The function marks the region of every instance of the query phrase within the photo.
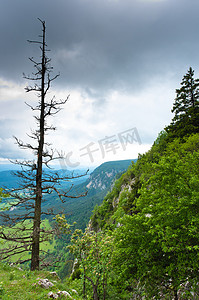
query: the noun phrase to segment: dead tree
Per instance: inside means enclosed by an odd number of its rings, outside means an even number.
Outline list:
[[[23,161],[17,160],[13,163],[20,165],[21,169],[14,174],[21,180],[18,187],[7,191],[10,196],[10,209],[0,214],[1,222],[6,225],[6,230],[0,229],[0,238],[6,241],[6,247],[1,247],[0,252],[0,258],[7,259],[11,256],[22,254],[28,251],[31,251],[31,270],[39,269],[40,263],[40,243],[48,238],[52,231],[41,227],[41,219],[42,215],[49,215],[53,213],[51,210],[46,211],[42,211],[42,203],[45,194],[57,193],[62,202],[67,197],[77,198],[84,195],[73,196],[69,193],[71,189],[64,191],[61,190],[61,181],[66,180],[86,175],[73,176],[69,177],[60,175],[60,173],[47,171],[45,167],[49,168],[49,165],[52,160],[63,158],[63,155],[58,153],[51,148],[51,144],[47,143],[45,137],[48,132],[56,129],[52,126],[49,126],[47,122],[48,118],[58,113],[63,105],[67,102],[69,95],[66,99],[57,101],[55,97],[49,99],[48,94],[51,84],[59,75],[52,76],[51,60],[47,55],[48,48],[46,42],[46,28],[45,21],[39,20],[42,25],[42,34],[39,41],[28,41],[31,43],[39,45],[41,52],[41,57],[39,62],[32,58],[29,59],[34,65],[36,71],[32,73],[32,76],[26,76],[24,73],[24,78],[32,81],[34,84],[25,88],[26,92],[36,92],[39,100],[36,106],[28,105],[35,114],[37,129],[31,131],[30,138],[33,143],[26,143],[15,137],[16,144],[22,149],[31,149],[35,157],[30,161],[25,160]],[[21,259],[20,262],[25,261],[29,259]]]

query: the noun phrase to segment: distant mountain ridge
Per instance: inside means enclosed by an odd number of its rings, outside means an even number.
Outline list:
[[[11,169],[10,170],[6,170],[0,171],[0,187],[3,188],[16,188],[19,184],[19,178],[13,174],[16,172],[21,169]],[[45,169],[45,171],[50,172],[57,172],[64,176],[72,177],[72,175],[78,175],[83,174],[87,171],[83,170],[76,170],[72,171],[65,169],[55,170]],[[88,176],[88,175],[85,176],[83,180],[85,181]],[[80,180],[80,178],[76,181],[81,180],[82,182],[82,177]],[[10,168],[13,166],[11,165],[10,165]]]
[[[110,190],[116,178],[120,177],[128,168],[131,164],[132,160],[121,160],[119,161],[114,161],[106,162],[102,164],[98,167],[89,175],[84,176],[78,179],[69,180],[63,183],[61,188],[68,189],[73,183],[72,195],[80,195],[87,191],[87,195],[76,199],[68,198],[65,203],[60,203],[60,201],[55,193],[46,196],[43,205],[47,208],[53,207],[56,213],[57,213],[61,210],[67,217],[68,222],[76,222],[78,227],[84,229],[87,225],[91,216],[93,210],[96,205],[100,205],[108,191]],[[17,187],[18,182],[18,178],[14,176],[12,171],[0,171],[0,187]],[[58,170],[61,172],[70,177],[73,173],[76,174],[83,174],[86,173],[82,170],[68,171],[70,170]]]

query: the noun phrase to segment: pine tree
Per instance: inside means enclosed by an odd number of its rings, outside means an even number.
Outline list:
[[[175,115],[170,125],[165,129],[169,134],[169,138],[182,137],[195,133],[199,132],[199,79],[194,79],[194,70],[190,67],[188,71],[183,78],[181,84],[181,88],[176,89],[176,97],[173,106],[172,111]]]

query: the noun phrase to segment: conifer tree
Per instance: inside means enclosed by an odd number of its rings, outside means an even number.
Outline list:
[[[199,79],[194,79],[194,70],[190,67],[188,71],[183,78],[181,84],[181,88],[176,89],[176,97],[171,111],[175,114],[170,125],[165,129],[169,134],[169,138],[182,137],[195,133],[199,132]]]

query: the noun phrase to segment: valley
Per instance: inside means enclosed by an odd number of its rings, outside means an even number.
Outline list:
[[[42,209],[46,211],[54,211],[49,216],[42,219],[42,227],[44,226],[48,230],[50,230],[56,226],[55,217],[56,214],[64,214],[68,223],[72,225],[75,221],[75,226],[74,230],[78,228],[84,231],[87,226],[95,206],[101,204],[106,194],[112,187],[116,178],[121,176],[121,174],[125,172],[131,164],[132,160],[126,160],[122,161],[117,161],[107,162],[101,165],[88,175],[75,179],[70,179],[61,183],[58,189],[63,189],[70,190],[72,184],[74,186],[64,204],[62,203],[56,193],[53,193],[49,195],[45,195],[42,204]],[[41,255],[46,256],[45,252],[53,257],[58,256],[62,257],[57,268],[52,268],[59,270],[67,259],[68,253],[66,248],[70,240],[70,235],[62,235],[53,237],[49,235],[49,240],[47,240],[41,244]],[[0,172],[0,185],[3,187],[12,188],[16,188],[18,184],[18,178],[14,176],[13,171],[7,171],[9,170]],[[23,216],[25,212],[22,206],[17,208],[11,205],[9,207],[10,198],[3,198],[0,204],[0,210],[9,209],[9,214],[13,216],[15,214]],[[28,261],[30,258],[30,252],[27,252],[15,255],[11,257],[11,262],[22,261]],[[63,173],[69,177],[74,176],[74,171],[59,170],[59,173]],[[0,246],[0,252],[4,247],[9,248],[10,243],[5,241]],[[22,223],[27,229],[32,226],[30,221],[26,220]],[[71,198],[70,196],[83,194],[86,190],[88,195],[78,198]],[[61,272],[59,276],[63,277],[71,271],[71,265],[69,270],[63,274]],[[77,171],[76,169],[75,174],[85,174],[85,170]],[[4,223],[4,233],[7,234],[6,225]],[[16,200],[12,199],[10,203],[14,204]],[[17,229],[14,226],[13,229]]]

